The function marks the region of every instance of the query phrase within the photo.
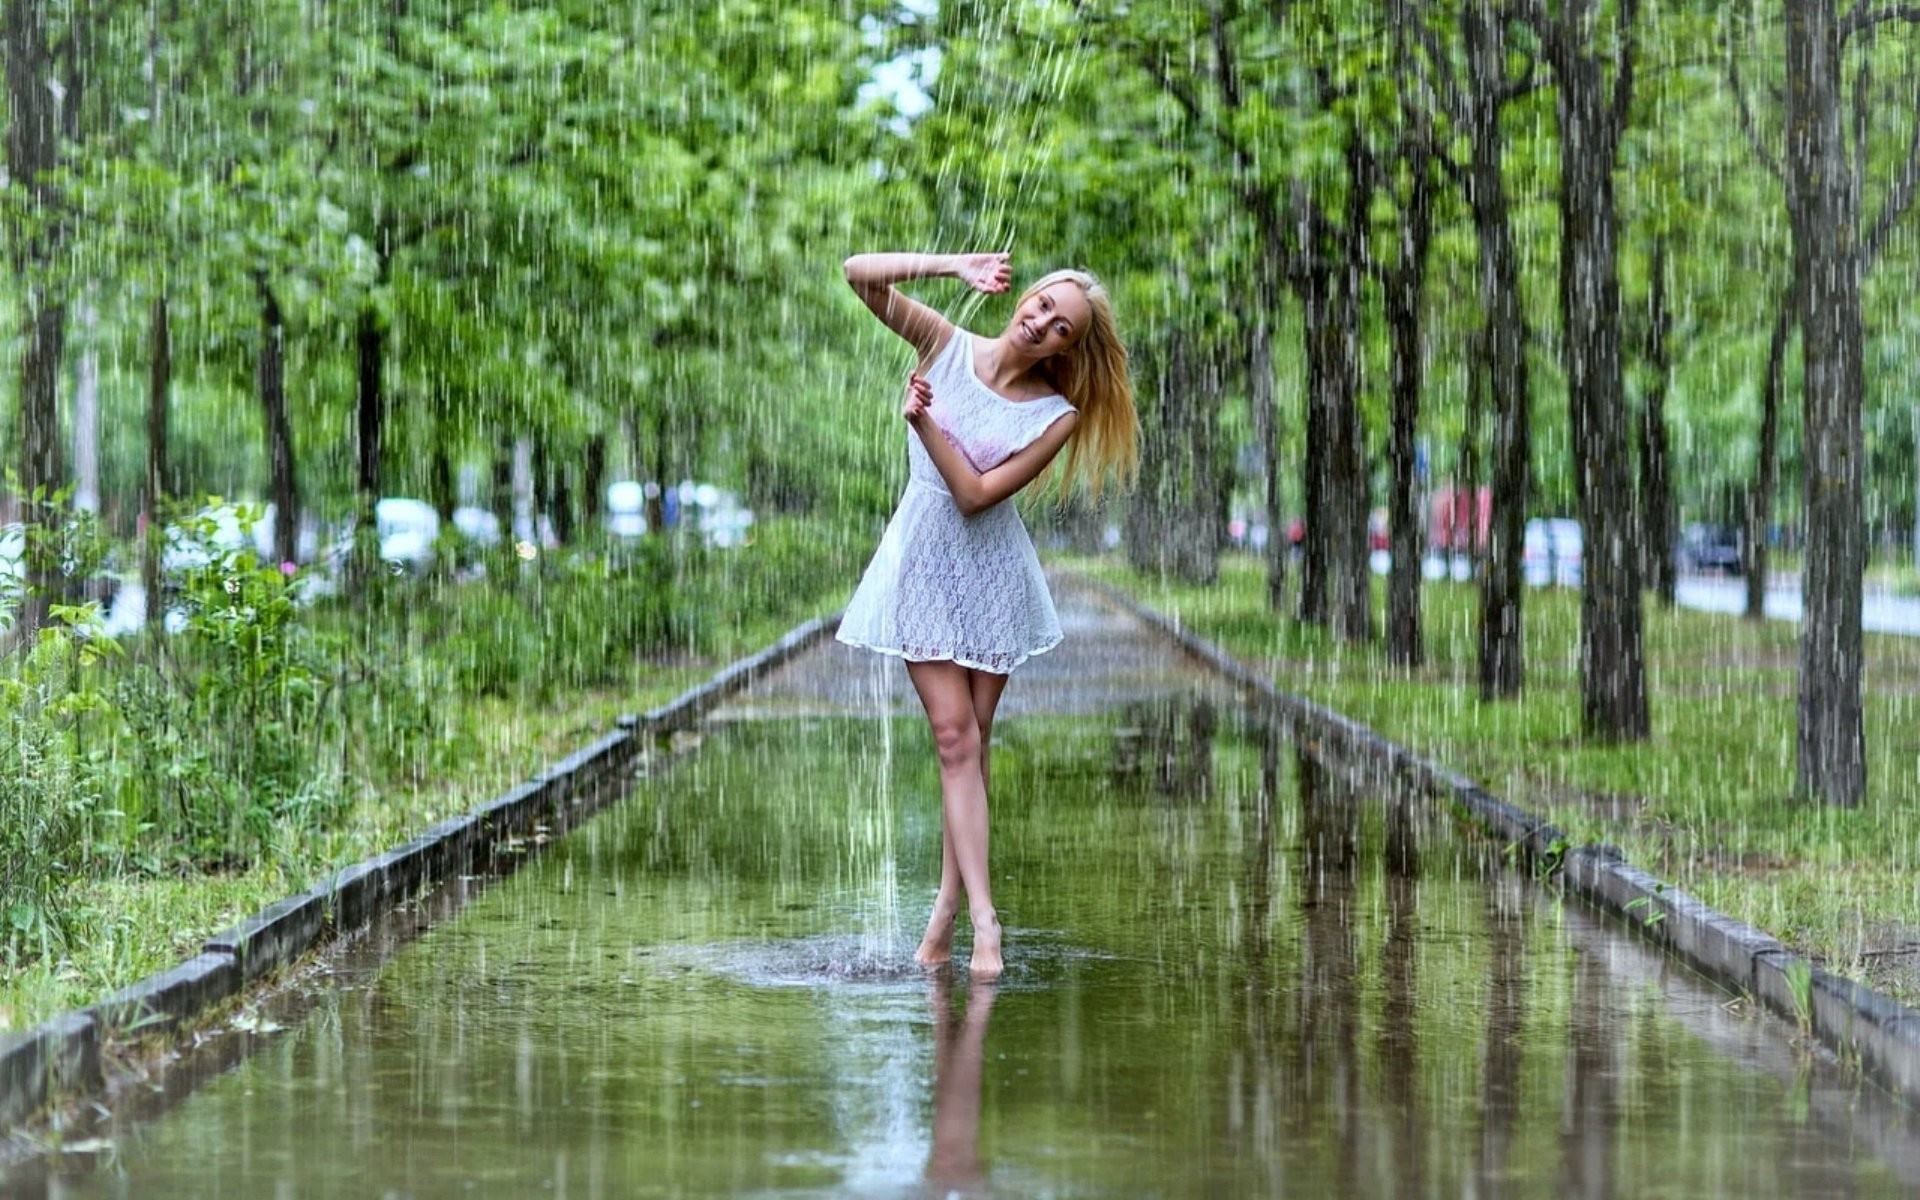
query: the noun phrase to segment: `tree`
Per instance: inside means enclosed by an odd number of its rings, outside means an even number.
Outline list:
[[[1863,201],[1872,97],[1870,60],[1855,72],[1854,140],[1849,146],[1842,109],[1848,42],[1869,39],[1888,21],[1920,22],[1920,13],[1906,6],[1856,4],[1843,19],[1834,0],[1789,0],[1784,7],[1786,41],[1786,191],[1794,245],[1794,283],[1804,356],[1804,475],[1806,531],[1795,792],[1801,797],[1832,805],[1857,806],[1865,795],[1862,606],[1866,548],[1864,512],[1864,321],[1861,300],[1862,278],[1906,210],[1920,181],[1920,118],[1915,118],[1906,161],[1876,219],[1863,227]]]
[[[21,429],[19,480],[27,523],[51,534],[59,518],[52,499],[67,483],[61,451],[57,388],[66,332],[66,295],[56,270],[69,230],[55,178],[60,138],[73,139],[81,101],[80,44],[87,17],[74,18],[64,39],[53,39],[47,0],[23,0],[6,6],[4,26],[8,106],[7,170],[20,196],[21,226],[10,240],[15,276],[23,290],[19,405]],[[44,619],[60,574],[52,536],[29,536],[26,547],[27,592],[20,620],[20,636],[29,642]],[[49,86],[57,79],[67,86]]]
[[[1621,351],[1621,303],[1618,277],[1619,227],[1614,180],[1620,142],[1631,112],[1638,0],[1622,0],[1617,18],[1612,87],[1608,89],[1598,39],[1598,0],[1565,0],[1550,14],[1542,0],[1525,0],[1521,7],[1555,73],[1561,173],[1560,295],[1576,489],[1585,546],[1581,595],[1581,668],[1583,727],[1587,735],[1610,741],[1641,741],[1652,733],[1646,686],[1638,532],[1633,528],[1632,475]]]

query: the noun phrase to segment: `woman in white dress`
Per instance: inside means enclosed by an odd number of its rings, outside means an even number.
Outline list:
[[[1060,642],[1060,627],[1037,558],[1012,499],[1067,449],[1059,495],[1083,480],[1096,495],[1106,477],[1130,478],[1137,456],[1137,424],[1125,353],[1103,285],[1084,271],[1057,271],[1036,281],[1020,297],[1013,317],[997,338],[977,337],[894,287],[905,280],[950,276],[985,294],[1005,292],[1012,276],[1006,253],[962,255],[860,254],[845,261],[846,278],[869,310],[917,351],[919,362],[907,385],[902,415],[908,424],[909,482],[839,627],[839,640],[903,659],[929,720],[941,767],[943,848],[940,886],[916,960],[929,966],[950,960],[955,919],[965,896],[975,934],[969,968],[979,979],[996,977],[1004,967],[988,867],[988,760],[993,713],[1013,668]]]

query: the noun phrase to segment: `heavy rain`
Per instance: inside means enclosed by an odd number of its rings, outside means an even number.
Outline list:
[[[1310,0],[739,0],[627,2],[20,0],[0,12],[4,115],[0,559],[0,1194],[38,1196],[863,1195],[1902,1196],[1920,1186],[1920,417],[1908,356],[1920,141],[1920,11],[1873,0]]]

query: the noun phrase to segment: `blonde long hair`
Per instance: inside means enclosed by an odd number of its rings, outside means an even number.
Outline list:
[[[1138,467],[1139,424],[1128,366],[1128,351],[1119,334],[1108,292],[1096,276],[1081,269],[1060,269],[1040,277],[1019,296],[1019,303],[1057,282],[1070,281],[1082,288],[1092,313],[1086,331],[1072,349],[1048,361],[1042,368],[1054,387],[1079,413],[1079,421],[1068,443],[1064,467],[1049,468],[1050,483],[1063,501],[1077,484],[1084,483],[1090,498],[1096,500],[1109,479],[1123,487],[1131,485]]]

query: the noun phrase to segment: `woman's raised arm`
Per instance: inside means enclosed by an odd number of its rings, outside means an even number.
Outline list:
[[[980,292],[992,294],[1005,291],[1011,282],[1007,253],[944,255],[909,253],[862,253],[846,258],[843,268],[849,284],[874,315],[916,350],[923,371],[931,365],[953,332],[953,324],[939,312],[900,292],[894,285],[912,279],[947,277],[958,279]]]

